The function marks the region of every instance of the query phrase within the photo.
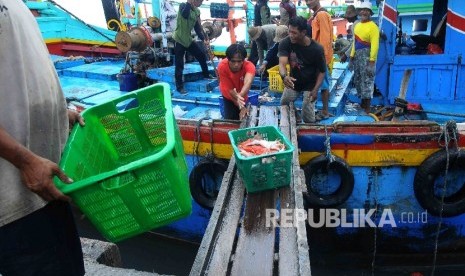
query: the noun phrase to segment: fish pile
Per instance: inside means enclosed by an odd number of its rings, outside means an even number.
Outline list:
[[[278,140],[272,141],[268,141],[262,138],[253,137],[255,138],[250,138],[238,144],[238,149],[242,156],[247,157],[255,156],[274,153],[280,152],[285,150],[286,146],[282,142]]]

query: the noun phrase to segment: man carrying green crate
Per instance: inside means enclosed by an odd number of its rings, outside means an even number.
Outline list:
[[[291,102],[293,102],[303,93],[302,116],[305,123],[315,123],[315,103],[317,99],[317,93],[322,83],[326,70],[326,65],[323,47],[307,35],[307,22],[303,17],[298,16],[289,20],[289,36],[281,41],[278,54],[279,58],[279,71],[285,87],[281,99],[281,105],[287,105]],[[290,64],[290,75],[287,74],[286,64]]]
[[[16,0],[0,0],[0,65],[2,69],[0,76],[0,146],[0,275],[84,275],[82,250],[67,197],[54,186],[52,179],[55,175],[67,183],[72,182],[60,169],[57,164],[68,135],[69,123],[79,122],[84,123],[78,114],[73,112],[67,114],[66,105],[57,75],[35,19],[23,2]]]

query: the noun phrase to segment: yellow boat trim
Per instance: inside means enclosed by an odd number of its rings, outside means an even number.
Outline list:
[[[46,44],[53,44],[62,42],[62,39],[46,39],[44,40]]]
[[[369,167],[380,166],[391,166],[395,165],[408,166],[418,166],[428,157],[440,149],[396,149],[394,150],[333,150],[332,153],[337,156],[345,160],[349,166],[365,166]],[[299,156],[299,161],[301,165],[303,165],[313,158],[322,154],[317,152],[302,152]]]
[[[204,156],[210,153],[211,153],[212,149],[211,145],[212,144],[203,142],[199,143],[191,141],[183,141],[184,150],[185,154],[194,154],[192,155],[198,154],[202,156]],[[230,159],[233,154],[233,149],[231,145],[229,144],[213,144],[213,152],[216,157],[224,159]]]
[[[112,42],[109,41],[105,42],[89,40],[68,39],[59,39],[53,38],[55,39],[45,39],[45,43],[47,44],[68,42],[69,43],[74,43],[91,45],[106,46],[111,46],[116,47],[116,44]]]
[[[401,166],[418,166],[428,157],[440,149],[396,149],[394,150],[333,150],[332,153],[337,156],[345,160],[349,166],[367,166],[367,167],[400,165]],[[211,143],[198,143],[190,141],[183,141],[184,151],[187,154],[195,154],[197,153],[202,156],[211,153]],[[231,146],[226,144],[213,144],[213,152],[216,157],[226,159],[230,159],[233,154],[233,150]],[[322,154],[319,152],[301,152],[299,156],[299,161],[302,166],[310,160]]]

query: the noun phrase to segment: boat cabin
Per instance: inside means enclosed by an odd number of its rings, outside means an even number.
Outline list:
[[[398,8],[403,2],[402,0],[383,0],[379,6],[379,25],[381,33],[376,75],[376,86],[383,97],[384,104],[392,105],[399,92],[403,75],[405,70],[411,69],[412,73],[406,95],[406,100],[412,103],[421,103],[423,108],[453,111],[465,98],[464,80],[465,72],[462,62],[462,54],[465,48],[465,7],[462,1],[456,0],[434,0],[430,33],[407,36],[400,27],[400,20]]]

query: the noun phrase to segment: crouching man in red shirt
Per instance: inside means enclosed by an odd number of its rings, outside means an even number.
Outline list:
[[[237,44],[231,44],[226,51],[226,58],[221,61],[218,66],[219,83],[219,87],[223,97],[224,103],[224,119],[239,120],[244,118],[246,114],[245,104],[248,99],[248,94],[255,75],[255,67],[252,62],[246,61],[247,53],[243,45]]]

